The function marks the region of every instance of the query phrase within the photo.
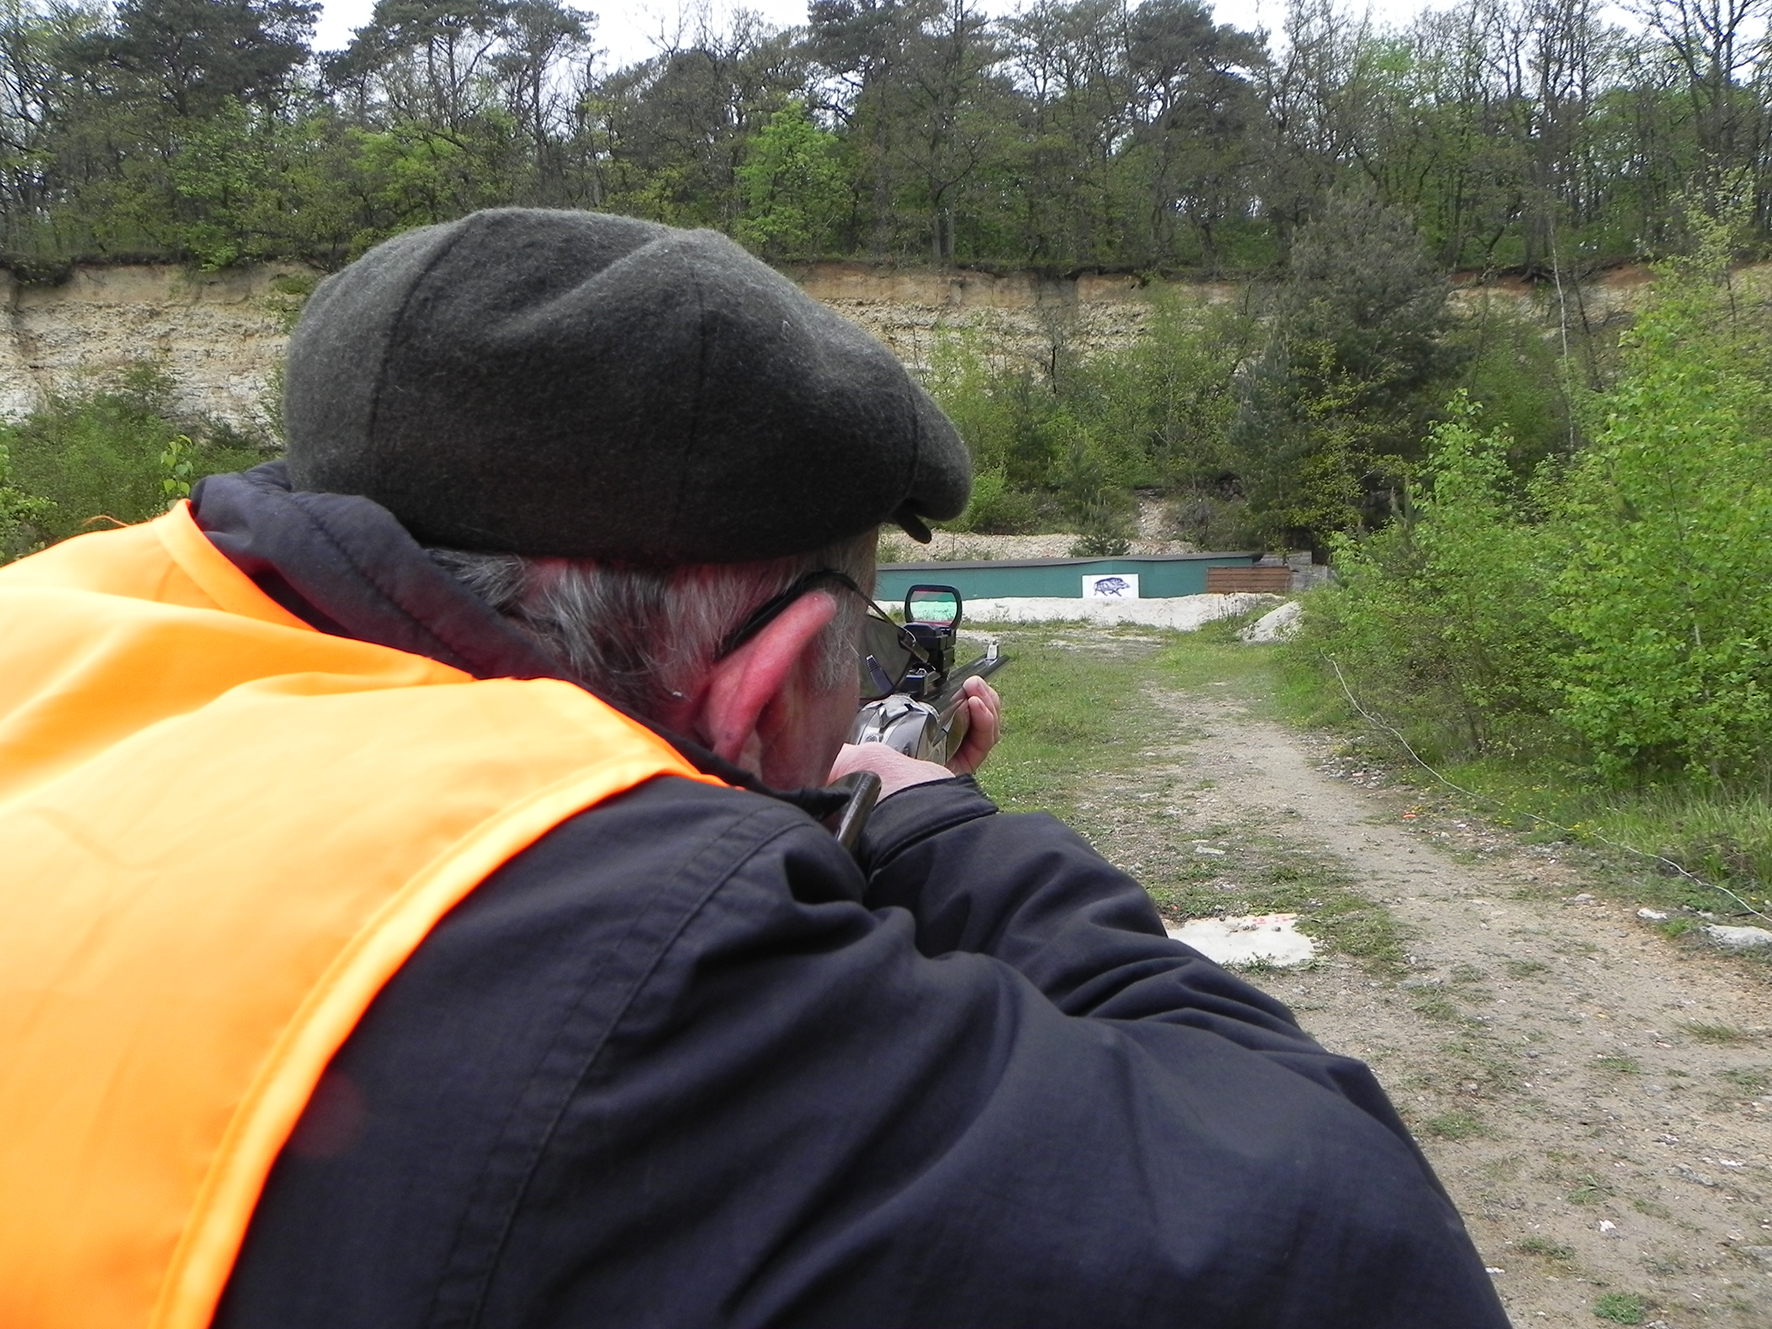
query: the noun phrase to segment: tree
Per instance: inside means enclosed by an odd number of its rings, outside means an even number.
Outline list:
[[[292,73],[306,62],[320,5],[306,0],[122,0],[115,10],[114,25],[68,47],[72,60],[83,66],[107,65],[168,105],[179,118],[200,118],[236,101],[263,106],[279,104],[288,93]]]
[[[1249,135],[1259,109],[1249,73],[1267,63],[1261,38],[1212,21],[1211,13],[1196,0],[1147,0],[1128,17],[1126,33],[1127,64],[1132,81],[1133,125],[1127,156],[1139,159],[1145,199],[1144,254],[1149,261],[1176,257],[1176,219],[1190,221],[1199,237],[1203,265],[1213,271],[1218,267],[1218,231],[1227,220],[1247,210],[1248,188],[1244,177],[1254,151]]]
[[[559,75],[561,66],[583,56],[588,48],[595,17],[567,7],[559,0],[515,0],[505,17],[501,48],[492,59],[492,68],[504,95],[505,108],[528,140],[532,180],[523,200],[532,203],[562,203],[573,201],[573,192],[568,183],[564,144],[570,114]]]
[[[1002,21],[1008,67],[1020,100],[1018,145],[1006,172],[1014,183],[1007,193],[1014,211],[1013,233],[1027,261],[1061,266],[1123,262],[1127,254],[1127,220],[1133,191],[1120,183],[1125,170],[1121,151],[1131,132],[1133,97],[1125,60],[1125,0],[1046,0]]]
[[[736,236],[771,258],[804,258],[832,252],[848,207],[848,191],[837,137],[815,125],[804,102],[792,101],[772,115],[763,130],[753,138],[737,175],[744,208],[735,228]]]
[[[1405,215],[1381,202],[1371,189],[1347,188],[1329,195],[1321,216],[1300,231],[1265,351],[1246,375],[1231,438],[1247,495],[1270,540],[1303,541],[1322,554],[1331,535],[1381,521],[1394,508],[1461,353],[1449,340],[1448,282]]]
[[[790,35],[766,28],[752,15],[740,12],[724,32],[703,23],[692,32],[681,33],[653,58],[600,80],[592,90],[611,167],[608,204],[673,224],[731,227],[741,212],[738,173],[751,139],[762,130],[769,117],[806,89],[805,64]]]
[[[492,103],[494,62],[501,45],[513,0],[377,0],[370,22],[356,32],[348,49],[328,62],[327,75],[334,86],[355,88],[361,114],[373,101],[380,101],[389,117],[428,125],[458,138],[471,122],[483,118]]]
[[[811,0],[805,49],[814,69],[814,107],[837,120],[854,163],[858,192],[865,197],[867,246],[880,258],[898,249],[897,202],[904,166],[901,141],[912,123],[907,110],[910,51],[923,22],[932,16],[941,0]]]

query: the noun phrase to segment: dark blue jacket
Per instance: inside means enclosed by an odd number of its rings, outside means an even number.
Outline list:
[[[445,919],[383,992],[337,1057],[270,1177],[216,1321],[230,1329],[403,1329],[407,1326],[876,1326],[1297,1326],[1301,1329],[1498,1329],[1507,1322],[1459,1219],[1367,1068],[1318,1048],[1281,1005],[1165,935],[1146,893],[1050,817],[1002,815],[967,779],[913,788],[880,805],[857,865],[795,801],[664,777],[568,822],[503,867]],[[196,514],[214,542],[269,592],[320,627],[435,655],[482,674],[547,672],[370,503],[288,492],[274,467],[201,485]]]

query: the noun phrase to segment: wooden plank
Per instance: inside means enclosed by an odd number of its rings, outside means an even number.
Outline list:
[[[1263,593],[1286,594],[1292,590],[1292,570],[1288,567],[1258,566],[1238,567],[1211,567],[1206,570],[1206,593],[1230,594],[1235,593]]]

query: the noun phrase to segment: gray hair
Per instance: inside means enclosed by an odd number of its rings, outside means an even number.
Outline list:
[[[649,719],[662,721],[700,685],[723,643],[751,612],[809,572],[828,568],[843,572],[865,588],[871,585],[877,532],[869,531],[825,548],[780,559],[736,564],[697,564],[660,568],[432,548],[428,555],[475,596],[504,617],[569,679]],[[853,645],[863,607],[856,596],[839,593],[839,611],[820,638],[816,680],[821,687],[835,687],[856,667]]]

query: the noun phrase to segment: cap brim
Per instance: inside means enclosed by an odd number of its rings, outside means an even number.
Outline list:
[[[926,545],[932,541],[932,530],[907,504],[894,513],[893,519],[913,540]]]

